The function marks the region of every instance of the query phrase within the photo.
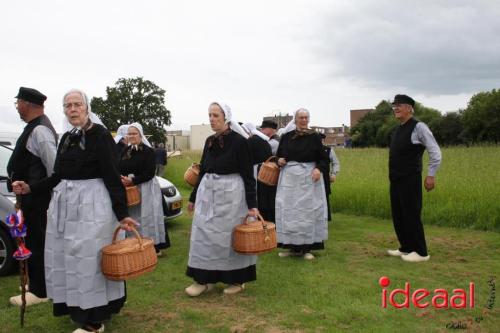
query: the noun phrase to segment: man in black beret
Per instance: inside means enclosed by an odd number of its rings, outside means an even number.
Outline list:
[[[413,262],[419,262],[429,260],[421,216],[422,200],[422,155],[426,148],[429,156],[428,173],[423,185],[427,191],[431,191],[435,185],[435,176],[440,165],[441,159],[440,149],[430,130],[424,123],[413,118],[415,102],[410,96],[397,94],[393,102],[393,112],[400,124],[392,134],[389,155],[389,172],[391,209],[393,222],[396,234],[400,244],[399,250],[388,250],[388,255],[401,257],[404,261]]]
[[[272,154],[275,155],[279,144],[278,138],[276,134],[277,130],[277,123],[271,120],[263,120],[263,121],[260,127],[261,132],[270,138],[271,139],[267,142],[271,145]]]
[[[323,133],[319,133],[322,141],[323,147],[326,153],[329,157],[329,162],[322,171],[321,169],[324,182],[326,198],[327,206],[328,210],[327,211],[327,217],[328,221],[332,221],[330,203],[329,197],[331,193],[331,183],[335,183],[337,174],[340,170],[340,164],[334,151],[332,147],[326,145],[326,135]]]
[[[36,89],[21,87],[16,97],[15,105],[21,119],[27,124],[17,142],[7,166],[8,175],[12,181],[21,180],[30,183],[46,177],[52,175],[56,153],[57,135],[48,117],[44,115],[44,103],[47,97]],[[52,193],[48,192],[40,195],[27,194],[21,196],[20,203],[28,230],[25,240],[27,248],[32,251],[32,256],[28,259],[29,291],[26,295],[26,305],[32,305],[47,301],[44,266],[44,253],[45,233],[47,221],[47,210]],[[10,297],[10,303],[18,306],[22,305],[21,296]]]

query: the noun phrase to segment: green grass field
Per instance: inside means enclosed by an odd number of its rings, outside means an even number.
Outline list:
[[[445,226],[500,231],[500,173],[499,169],[500,161],[500,147],[487,146],[469,148],[459,147],[442,149],[443,160],[436,178],[436,189],[428,193],[424,191],[422,216],[425,224],[431,224]],[[336,183],[333,187],[333,194],[332,203],[334,211],[359,215],[366,215],[390,219],[390,212],[388,171],[388,149],[371,148],[350,150],[340,149],[336,151],[342,167]],[[424,153],[424,178],[427,171],[427,153]]]
[[[128,301],[122,312],[106,324],[106,332],[265,332],[269,333],[292,332],[448,332],[446,325],[452,322],[467,323],[469,332],[498,332],[500,325],[500,306],[497,301],[491,310],[485,308],[491,293],[488,280],[500,276],[500,233],[465,228],[469,226],[487,229],[476,221],[469,223],[450,223],[464,228],[453,228],[434,225],[426,225],[426,233],[431,261],[414,265],[385,255],[386,248],[397,248],[397,243],[390,219],[365,215],[385,216],[384,207],[389,208],[385,167],[387,156],[383,150],[368,150],[337,151],[343,168],[334,189],[333,202],[336,211],[333,223],[329,224],[330,239],[326,242],[326,250],[320,251],[314,261],[307,262],[297,258],[279,258],[276,251],[260,256],[257,266],[258,281],[249,283],[244,293],[232,296],[222,295],[223,284],[214,290],[192,300],[182,290],[192,282],[184,274],[187,262],[191,218],[187,214],[168,223],[172,246],[153,273],[131,281],[127,285]],[[433,201],[447,202],[450,207],[448,213],[444,208],[439,210],[440,218],[460,221],[458,212],[472,210],[467,216],[476,216],[483,202],[498,206],[493,196],[499,192],[493,184],[500,179],[484,172],[469,173],[474,169],[494,165],[495,149],[487,147],[464,151],[455,148],[443,150],[445,161],[439,174],[437,191],[425,194],[425,205],[436,205]],[[411,290],[444,288],[451,294],[454,288],[467,288],[471,281],[475,283],[475,309],[417,309],[412,306],[408,309],[381,308],[381,288],[377,282],[382,275],[391,278],[390,290],[403,287],[406,281],[411,282]],[[25,330],[19,328],[18,309],[8,305],[8,298],[18,292],[18,276],[0,277],[0,332],[70,332],[75,328],[67,317],[53,317],[50,303],[27,309]],[[189,153],[170,161],[165,175],[178,186],[186,197],[190,188],[182,182],[182,175],[192,160],[197,161],[199,154]],[[498,224],[498,211],[490,210],[486,218],[492,218]],[[423,212],[427,223],[432,214],[426,206]],[[434,224],[445,225],[447,221],[433,221]],[[352,198],[348,195],[359,193],[363,189],[367,190]],[[470,193],[467,200],[459,196]],[[459,185],[466,184],[468,191]]]

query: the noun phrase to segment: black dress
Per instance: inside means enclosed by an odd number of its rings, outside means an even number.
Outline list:
[[[85,150],[80,149],[81,136],[73,136],[67,141],[69,133],[65,133],[61,139],[58,149],[54,167],[54,172],[51,176],[30,185],[32,193],[37,193],[53,189],[62,179],[79,180],[102,178],[111,200],[113,210],[118,220],[121,220],[129,215],[126,203],[126,196],[124,188],[120,180],[120,175],[118,171],[118,160],[116,156],[116,146],[110,133],[102,125],[94,124],[85,134]],[[73,321],[81,324],[100,323],[110,319],[111,315],[119,312],[126,300],[126,293],[124,297],[110,301],[107,305],[86,309],[73,306],[69,306],[65,303],[53,303],[53,313],[56,317],[69,314]]]
[[[201,160],[201,167],[198,182],[191,193],[189,201],[195,204],[198,187],[203,177],[207,173],[213,173],[221,175],[226,175],[238,173],[242,177],[244,185],[246,202],[249,209],[257,207],[255,187],[255,182],[252,171],[251,156],[247,141],[240,135],[232,130],[229,130],[218,136],[212,135],[206,140]],[[247,282],[256,280],[256,265],[251,265],[242,269],[226,270],[208,270],[187,266],[186,275],[201,284],[222,282],[228,284],[241,284]]]
[[[259,211],[265,220],[271,222],[275,223],[275,208],[276,186],[269,186],[256,180],[257,184],[257,202]],[[253,159],[253,165],[258,164],[257,175],[259,171],[262,163],[272,156],[272,152],[270,144],[260,137],[256,135],[252,135],[248,140]]]
[[[134,174],[132,181],[134,185],[138,185],[147,182],[155,177],[156,163],[155,153],[154,149],[141,143],[135,150],[132,145],[130,145],[122,151],[119,163],[120,175],[126,176],[130,174]],[[165,242],[161,242],[155,245],[156,250],[165,249],[171,247],[166,225],[165,223]]]
[[[288,163],[293,161],[306,163],[311,162],[315,163],[317,168],[324,174],[324,170],[328,170],[329,158],[324,149],[322,144],[320,135],[316,132],[310,130],[305,132],[299,132],[294,130],[283,135],[281,138],[277,153],[277,158],[284,158]],[[299,245],[278,243],[278,247],[290,249],[295,252],[306,252],[313,250],[324,249],[324,242],[315,242],[317,243]]]

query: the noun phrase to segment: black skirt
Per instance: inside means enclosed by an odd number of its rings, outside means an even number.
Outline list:
[[[324,243],[322,242],[316,242],[318,243],[306,244],[299,245],[289,244],[285,244],[279,243],[277,244],[278,248],[289,249],[293,252],[308,252],[312,250],[320,250],[324,249]]]
[[[105,321],[111,319],[111,315],[119,313],[121,309],[126,301],[127,294],[126,289],[126,283],[125,286],[125,295],[121,298],[114,300],[110,301],[107,305],[86,309],[82,309],[79,307],[69,306],[65,303],[53,303],[53,315],[56,316],[70,315],[71,319],[75,322],[81,325],[92,324],[100,324]]]
[[[81,325],[89,324],[90,323],[95,324],[99,324],[110,319],[112,314],[116,314],[120,311],[124,304],[126,300],[126,295],[125,297],[111,301],[106,305],[93,308],[86,309],[82,309],[79,307],[67,306],[66,303],[57,303],[53,304],[53,312],[54,316],[61,316],[70,314],[71,320]]]
[[[258,207],[259,211],[264,219],[269,222],[275,222],[275,201],[277,186],[271,186],[264,184],[257,180],[257,199]]]
[[[190,267],[188,266],[186,271],[186,275],[190,277],[195,281],[200,284],[214,283],[221,282],[227,284],[241,284],[252,281],[256,280],[256,265],[250,265],[250,266],[240,269],[224,271],[216,270],[207,270]]]

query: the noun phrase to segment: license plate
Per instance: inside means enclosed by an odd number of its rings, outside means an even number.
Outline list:
[[[181,208],[182,206],[182,201],[175,201],[177,202],[173,202],[171,208],[172,206],[172,210]]]

